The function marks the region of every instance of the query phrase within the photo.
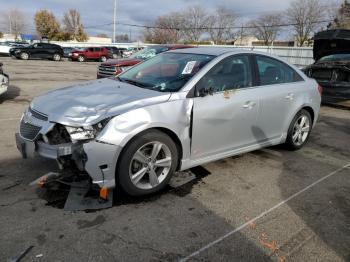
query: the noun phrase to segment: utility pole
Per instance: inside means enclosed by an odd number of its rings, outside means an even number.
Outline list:
[[[10,11],[8,15],[9,23],[9,33],[12,34],[12,25],[11,14]]]
[[[114,7],[113,22],[113,37],[112,42],[114,43],[116,40],[115,41],[116,37],[116,14],[117,0],[114,0]]]

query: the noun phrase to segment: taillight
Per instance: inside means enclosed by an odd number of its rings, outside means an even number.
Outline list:
[[[323,89],[324,88],[320,85],[318,85],[318,90],[320,94],[321,95],[322,95]]]

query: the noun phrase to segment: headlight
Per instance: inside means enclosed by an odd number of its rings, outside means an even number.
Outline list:
[[[108,118],[95,125],[91,126],[79,127],[73,127],[67,126],[65,127],[70,136],[73,143],[78,141],[85,140],[89,140],[95,138],[98,133],[107,125],[110,119],[111,118]]]
[[[92,126],[80,127],[72,127],[66,126],[66,130],[67,130],[73,142],[80,140],[85,140],[92,139],[96,136],[95,135],[96,132]]]
[[[19,49],[13,51],[16,53],[20,53],[21,51],[22,50],[17,50]]]

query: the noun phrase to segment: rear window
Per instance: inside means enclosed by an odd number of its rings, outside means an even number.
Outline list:
[[[334,55],[330,55],[320,58],[319,61],[350,61],[350,54],[332,54]]]
[[[269,57],[263,56],[257,56],[256,59],[258,67],[258,72],[260,80],[260,85],[267,85],[287,83],[302,81],[303,79],[295,70],[286,64],[278,60]]]

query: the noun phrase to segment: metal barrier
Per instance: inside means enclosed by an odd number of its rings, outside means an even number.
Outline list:
[[[205,47],[214,47],[231,48],[249,50],[253,50],[257,51],[264,52],[282,57],[289,62],[300,67],[302,67],[314,63],[313,54],[313,47],[285,47],[263,46],[245,46],[223,45],[198,45]],[[154,44],[145,44],[140,42],[128,43],[116,43],[110,44],[112,43],[106,44],[98,43],[76,42],[59,42],[54,41],[50,42],[66,47],[73,47],[112,46],[122,47],[126,48],[130,47],[151,46]]]

